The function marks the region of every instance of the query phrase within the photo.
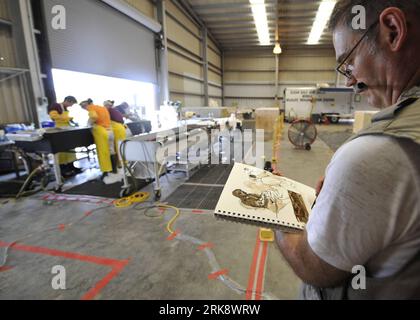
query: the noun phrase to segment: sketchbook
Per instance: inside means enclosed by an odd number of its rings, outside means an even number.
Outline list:
[[[216,217],[242,223],[255,225],[267,228],[280,229],[287,232],[298,232],[304,230],[316,198],[315,190],[305,185],[287,178],[276,176],[266,171],[247,165],[236,163],[231,173],[216,207],[215,212]]]

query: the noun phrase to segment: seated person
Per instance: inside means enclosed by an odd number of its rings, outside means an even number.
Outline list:
[[[137,122],[141,120],[137,113],[131,112],[130,107],[127,102],[123,102],[122,104],[114,108],[115,109],[121,113],[124,118],[133,122]]]

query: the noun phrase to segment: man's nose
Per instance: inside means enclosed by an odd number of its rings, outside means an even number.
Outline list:
[[[357,81],[354,76],[349,77],[351,78],[346,78],[346,86],[349,87],[353,87],[356,83],[357,85]]]

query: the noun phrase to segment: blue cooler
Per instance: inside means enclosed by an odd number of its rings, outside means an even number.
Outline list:
[[[41,123],[42,128],[55,128],[55,122],[51,121],[45,121]]]
[[[21,131],[22,131],[26,129],[21,125],[7,125],[5,128],[6,135],[7,134],[13,134],[18,132]]]

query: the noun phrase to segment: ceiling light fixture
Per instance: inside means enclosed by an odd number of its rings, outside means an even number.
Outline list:
[[[274,48],[273,53],[277,55],[281,54],[282,53],[282,49],[279,42],[277,42]]]
[[[307,43],[309,45],[314,45],[318,44],[330,18],[336,4],[337,0],[323,0],[320,5],[309,37]]]
[[[265,46],[270,45],[270,38],[268,24],[267,14],[264,0],[249,0],[251,5],[253,15],[257,31],[260,44]]]

